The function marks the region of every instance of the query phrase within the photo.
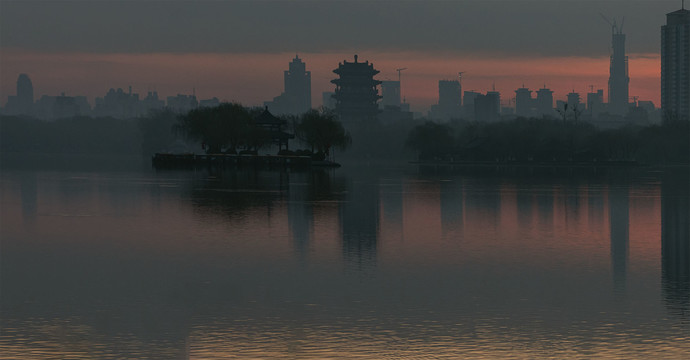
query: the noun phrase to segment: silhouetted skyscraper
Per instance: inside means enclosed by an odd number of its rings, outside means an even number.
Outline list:
[[[484,95],[478,95],[474,100],[475,121],[491,122],[499,120],[500,114],[500,93],[495,91],[491,91]]]
[[[528,117],[532,116],[533,100],[531,95],[532,91],[527,88],[523,87],[516,90],[516,115],[520,117]]]
[[[297,55],[289,65],[289,70],[284,71],[284,91],[281,95],[274,98],[273,101],[265,102],[265,104],[273,114],[285,114],[300,115],[311,109],[311,72],[306,70],[306,65]]]
[[[401,107],[401,89],[399,81],[382,81],[381,87],[382,89],[382,94],[381,105],[385,108],[386,106]]]
[[[553,116],[554,114],[553,95],[553,91],[545,87],[538,90],[537,93],[536,104],[537,112],[542,116]]]
[[[661,27],[661,106],[663,120],[690,120],[690,11],[683,9],[667,14],[667,24]]]
[[[609,96],[609,110],[614,114],[621,115],[625,115],[628,107],[629,87],[628,64],[628,58],[625,54],[625,44],[626,36],[622,32],[622,28],[620,28],[614,23],[612,27],[612,47],[613,51],[610,60]]]
[[[441,117],[446,119],[459,118],[462,101],[462,90],[460,82],[457,80],[440,80],[438,86],[439,90],[438,111]]]
[[[575,110],[579,110],[580,106],[580,100],[581,102],[580,94],[573,91],[573,92],[567,94],[567,97],[568,109],[575,111]]]
[[[596,92],[591,92],[587,94],[587,111],[592,117],[596,117],[602,110],[603,106],[603,99],[604,97],[603,92],[601,89]]]
[[[33,88],[32,83],[27,74],[19,74],[16,87],[17,91],[15,96],[8,96],[8,100],[6,104],[5,113],[12,115],[26,115],[31,114],[34,100]]]
[[[358,62],[358,56],[354,55],[354,62],[346,62],[340,63],[338,68],[332,71],[340,77],[331,81],[336,87],[334,97],[336,101],[336,111],[344,124],[361,123],[369,122],[375,120],[378,113],[378,107],[377,102],[381,97],[378,93],[377,87],[382,82],[373,78],[379,71],[374,69],[373,65],[367,61],[363,63]]]

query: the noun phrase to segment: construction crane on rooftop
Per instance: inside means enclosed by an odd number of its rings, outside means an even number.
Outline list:
[[[467,73],[467,71],[461,71],[459,72],[458,73],[458,80],[461,86],[462,86],[462,78],[463,74]]]
[[[400,83],[401,79],[401,72],[405,70],[407,70],[407,68],[397,68],[399,69],[394,70],[398,72],[398,76],[399,80],[398,80]]]
[[[400,95],[402,96],[401,76],[401,72],[405,70],[407,70],[407,68],[397,68],[399,69],[394,70],[398,72],[398,80],[400,88]]]
[[[607,23],[611,26],[612,30],[612,34],[622,34],[624,22],[625,22],[625,17],[623,17],[621,23],[620,28],[617,24],[615,17],[612,22],[608,17],[607,17],[601,13],[600,14],[600,15],[606,23]]]

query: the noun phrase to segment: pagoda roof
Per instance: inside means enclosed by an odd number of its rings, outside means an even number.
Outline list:
[[[256,116],[255,123],[257,124],[268,125],[272,124],[279,125],[285,123],[285,121],[275,116],[269,112],[267,108],[265,108],[263,112],[257,117]]]

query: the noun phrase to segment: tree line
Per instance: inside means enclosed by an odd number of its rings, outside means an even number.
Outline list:
[[[170,151],[171,145],[177,143],[185,144],[191,142],[191,151],[204,151],[208,153],[256,153],[261,149],[268,151],[276,132],[255,123],[265,109],[248,107],[233,103],[225,103],[215,107],[198,108],[184,114],[178,114],[169,110],[153,111],[144,117],[128,119],[116,119],[109,117],[94,118],[85,116],[78,116],[47,121],[25,116],[0,116],[0,151],[23,153],[72,153],[145,155],[149,156],[157,152]],[[345,149],[351,144],[351,136],[344,128],[333,112],[323,109],[313,109],[299,116],[284,116],[278,118],[283,136],[293,137],[306,149],[298,150],[282,150],[282,154],[310,155],[321,159],[327,157],[334,148]]]
[[[642,126],[631,125],[616,129],[599,129],[591,123],[576,121],[562,121],[546,118],[518,118],[514,120],[491,123],[465,122],[450,124],[439,124],[428,121],[413,128],[407,136],[406,146],[417,151],[418,160],[514,162],[586,162],[635,161],[643,163],[688,163],[690,156],[690,123],[686,121],[667,121],[660,125]]]

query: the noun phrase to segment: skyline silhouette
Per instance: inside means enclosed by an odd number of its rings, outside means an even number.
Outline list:
[[[0,76],[0,100],[13,94],[13,84],[19,72],[31,74],[37,94],[86,95],[90,101],[110,88],[133,86],[138,93],[156,91],[164,96],[196,92],[199,97],[241,102],[246,105],[260,105],[282,91],[280,71],[284,71],[286,60],[298,52],[312,74],[312,105],[321,105],[321,93],[334,90],[329,83],[334,63],[355,53],[375,63],[381,72],[379,80],[397,80],[396,69],[407,67],[401,91],[414,112],[424,111],[437,102],[438,80],[455,80],[458,71],[468,71],[463,80],[463,90],[490,91],[494,88],[506,97],[521,85],[537,90],[545,84],[555,92],[554,97],[560,99],[573,90],[584,95],[592,84],[597,89],[607,89],[611,43],[609,26],[600,18],[599,13],[626,19],[627,53],[630,59],[630,95],[659,104],[659,30],[667,13],[679,8],[679,1],[645,1],[622,5],[613,1],[586,5],[570,1],[559,2],[560,10],[545,1],[530,2],[498,2],[492,7],[472,2],[422,4],[417,2],[399,4],[394,12],[390,5],[353,3],[323,4],[304,2],[293,4],[269,3],[257,10],[253,4],[175,4],[166,10],[174,14],[185,9],[209,16],[210,27],[194,27],[197,17],[184,20],[186,34],[178,36],[174,47],[167,37],[152,38],[162,31],[173,29],[171,20],[161,16],[143,19],[157,7],[149,3],[134,13],[133,5],[70,3],[63,10],[46,5],[33,10],[19,3],[2,3],[1,60],[4,70]],[[237,21],[229,28],[245,31],[246,38],[240,40],[235,33],[214,23],[213,9],[233,18],[254,10],[265,17],[260,27],[248,29],[244,21]],[[22,29],[11,16],[42,19],[52,10],[48,23],[60,25],[53,33]],[[118,33],[105,27],[111,20],[97,11],[107,8],[117,13],[130,11],[131,29]],[[346,14],[331,15],[333,23],[325,32],[318,27],[324,20],[309,15],[341,7],[362,15],[354,20],[341,18]],[[428,23],[427,14],[446,14],[438,18],[434,33],[423,27],[407,30],[406,20]],[[99,35],[113,45],[109,49],[93,43]],[[85,24],[87,17],[105,22],[97,26]],[[487,19],[481,25],[467,18],[483,16]],[[74,22],[67,25],[67,10],[74,12]],[[297,22],[310,18],[311,30]],[[396,31],[406,35],[397,40],[391,34]],[[393,12],[399,14],[398,21],[389,21]],[[377,25],[365,20],[378,16]],[[244,43],[258,44],[249,48]],[[161,29],[151,28],[160,23]]]

